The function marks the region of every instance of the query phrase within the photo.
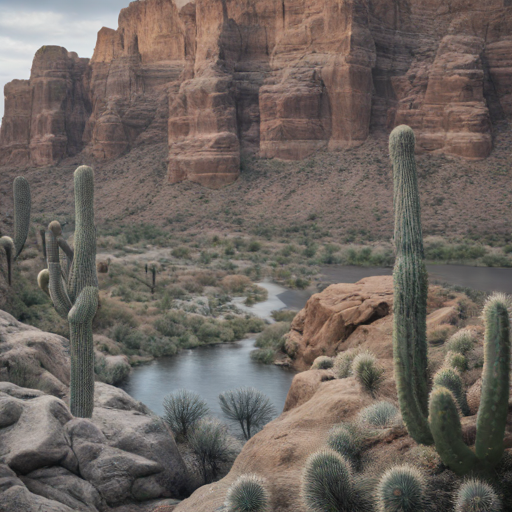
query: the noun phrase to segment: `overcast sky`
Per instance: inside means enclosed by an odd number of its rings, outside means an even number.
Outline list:
[[[3,93],[4,85],[13,79],[28,79],[34,54],[42,45],[57,45],[65,47],[69,51],[76,51],[80,57],[91,57],[95,46],[97,32],[104,26],[116,29],[119,11],[130,4],[130,0],[0,0],[0,89]],[[0,103],[0,120],[4,111],[4,99]]]

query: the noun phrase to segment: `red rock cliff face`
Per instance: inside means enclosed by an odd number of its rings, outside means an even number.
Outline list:
[[[512,118],[512,8],[507,0],[490,0],[484,4],[475,0],[410,0],[403,2],[382,0],[182,0],[141,0],[120,11],[118,30],[102,28],[90,63],[59,47],[45,47],[36,54],[30,81],[13,81],[5,87],[6,107],[0,135],[0,164],[49,165],[85,149],[98,160],[114,159],[136,145],[168,141],[170,183],[188,179],[215,189],[233,182],[238,177],[241,151],[249,151],[264,157],[302,159],[321,148],[340,150],[364,143],[371,130],[385,132],[404,122],[416,129],[418,151],[438,151],[467,158],[486,158],[492,149],[492,127],[495,122]]]

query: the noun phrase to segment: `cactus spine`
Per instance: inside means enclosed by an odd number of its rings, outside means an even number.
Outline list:
[[[31,202],[31,198],[30,187],[27,181],[24,177],[18,176],[13,183],[14,209],[14,239],[4,236],[0,238],[0,246],[6,252],[8,281],[10,286],[12,283],[12,268],[13,262],[17,259],[23,248],[27,238],[30,224]]]
[[[414,152],[415,138],[412,129],[402,124],[392,131],[389,141],[389,148],[393,166],[394,189],[395,226],[394,239],[396,258],[394,273],[394,314],[393,347],[395,375],[399,401],[404,422],[411,436],[416,442],[429,445],[433,442],[427,419],[428,413],[426,309],[428,285],[423,246],[419,199]]]
[[[401,411],[405,423],[410,434],[419,444],[431,444],[434,440],[436,448],[444,463],[457,473],[463,475],[471,472],[488,474],[501,458],[504,450],[503,441],[507,417],[510,374],[510,322],[508,312],[509,300],[503,295],[497,294],[488,299],[484,309],[485,331],[482,397],[477,419],[477,433],[474,453],[463,441],[459,416],[452,391],[443,386],[435,387],[430,396],[428,422],[425,412],[427,401],[427,359],[426,326],[427,276],[424,264],[419,202],[414,155],[414,133],[409,127],[403,125],[394,129],[390,136],[390,150],[394,172],[395,239],[396,261],[394,273],[394,324],[393,341],[395,374]],[[449,346],[453,350],[456,345],[462,353],[471,349],[471,341],[464,340],[469,334],[463,333]]]
[[[412,466],[405,465],[391,468],[381,478],[377,491],[380,512],[423,512],[425,504],[425,485],[424,480],[420,472]]]
[[[69,246],[62,236],[61,225],[56,221],[51,222],[48,229],[47,258],[49,270],[40,272],[38,282],[43,290],[47,287],[55,308],[59,315],[68,320],[70,327],[71,360],[70,408],[72,414],[77,417],[91,417],[93,410],[94,386],[94,362],[92,322],[98,307],[98,284],[96,270],[96,233],[94,223],[94,178],[92,168],[83,165],[74,172],[75,206],[75,214],[76,222],[74,252]],[[60,258],[60,249],[71,263],[67,285],[64,281],[67,272],[62,268]]]

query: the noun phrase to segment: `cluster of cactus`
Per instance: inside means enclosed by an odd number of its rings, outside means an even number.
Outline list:
[[[239,477],[229,488],[226,496],[225,505],[227,512],[267,512],[269,503],[269,494],[266,488],[265,481],[257,475],[247,474]]]
[[[0,237],[0,247],[5,251],[7,263],[7,274],[8,284],[12,285],[12,271],[13,263],[19,256],[25,244],[28,234],[30,224],[31,200],[30,186],[24,177],[18,176],[13,183],[14,209],[14,239],[8,236],[4,236]]]
[[[75,208],[76,225],[73,251],[62,235],[61,225],[56,221],[51,222],[48,227],[47,258],[48,269],[41,271],[38,277],[38,284],[50,297],[58,314],[68,320],[70,328],[71,357],[70,412],[77,417],[91,417],[93,412],[94,392],[94,358],[92,322],[98,307],[98,283],[96,271],[96,231],[94,223],[94,179],[93,170],[86,166],[81,166],[74,172]],[[61,252],[65,255],[66,263],[62,265]]]
[[[463,442],[461,425],[453,390],[447,389],[446,384],[436,386],[428,398],[426,322],[426,311],[428,284],[424,256],[414,149],[415,143],[414,133],[410,127],[403,125],[394,129],[390,136],[390,151],[394,173],[395,242],[396,260],[394,274],[394,318],[393,341],[395,375],[400,407],[405,424],[411,436],[418,443],[428,445],[434,444],[444,463],[459,475],[471,473],[488,473],[500,460],[504,451],[503,440],[508,409],[510,369],[510,327],[507,298],[502,295],[495,295],[488,300],[484,309],[485,330],[484,361],[481,404],[478,413],[475,452]],[[464,340],[457,340],[451,343],[451,349],[458,345],[464,350],[472,346]]]

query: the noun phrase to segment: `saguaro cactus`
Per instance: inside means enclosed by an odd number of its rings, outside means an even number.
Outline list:
[[[399,126],[390,134],[390,150],[394,171],[395,240],[396,260],[394,274],[394,324],[393,341],[395,372],[400,407],[404,421],[410,434],[419,444],[434,444],[444,463],[457,474],[477,473],[486,474],[499,462],[503,453],[503,442],[508,406],[510,371],[510,324],[508,312],[509,300],[503,295],[497,294],[489,299],[484,309],[484,315],[486,327],[481,405],[478,412],[475,451],[471,450],[463,441],[459,415],[452,392],[457,392],[460,396],[461,384],[450,389],[438,378],[428,404],[427,387],[426,301],[427,297],[427,275],[424,263],[420,216],[420,211],[414,154],[414,134],[408,126]]]
[[[38,282],[43,290],[47,289],[56,310],[62,318],[67,318],[70,326],[71,365],[70,408],[73,415],[79,417],[91,417],[93,410],[94,384],[94,360],[92,322],[98,307],[98,284],[96,270],[96,233],[94,223],[94,180],[92,168],[82,165],[74,173],[76,227],[74,241],[74,252],[69,246],[62,236],[61,225],[56,221],[50,222],[47,249],[48,270],[43,270],[38,277]],[[66,274],[62,268],[59,253],[60,248],[71,262],[67,284],[63,278]]]
[[[6,253],[8,282],[10,286],[12,283],[12,268],[13,262],[17,259],[23,248],[27,238],[30,224],[31,202],[31,198],[30,187],[27,181],[24,177],[18,176],[13,183],[14,207],[14,241],[11,237],[5,236],[0,237],[0,245]]]
[[[423,246],[419,198],[414,151],[415,139],[412,129],[402,124],[392,131],[389,141],[389,148],[393,166],[394,189],[395,226],[394,239],[396,258],[394,272],[394,315],[393,346],[395,375],[399,401],[403,419],[411,436],[417,442],[423,444],[432,444],[433,440],[428,423],[427,352],[426,329],[426,310],[428,285]]]
[[[453,394],[446,387],[439,387],[432,392],[430,399],[430,423],[437,450],[444,463],[458,474],[463,475],[470,472],[479,473],[489,472],[500,460],[504,451],[503,441],[507,419],[510,376],[510,323],[508,311],[509,302],[503,294],[495,294],[487,300],[484,309],[485,332],[481,403],[478,411],[476,440],[474,453],[463,441],[461,425]]]

